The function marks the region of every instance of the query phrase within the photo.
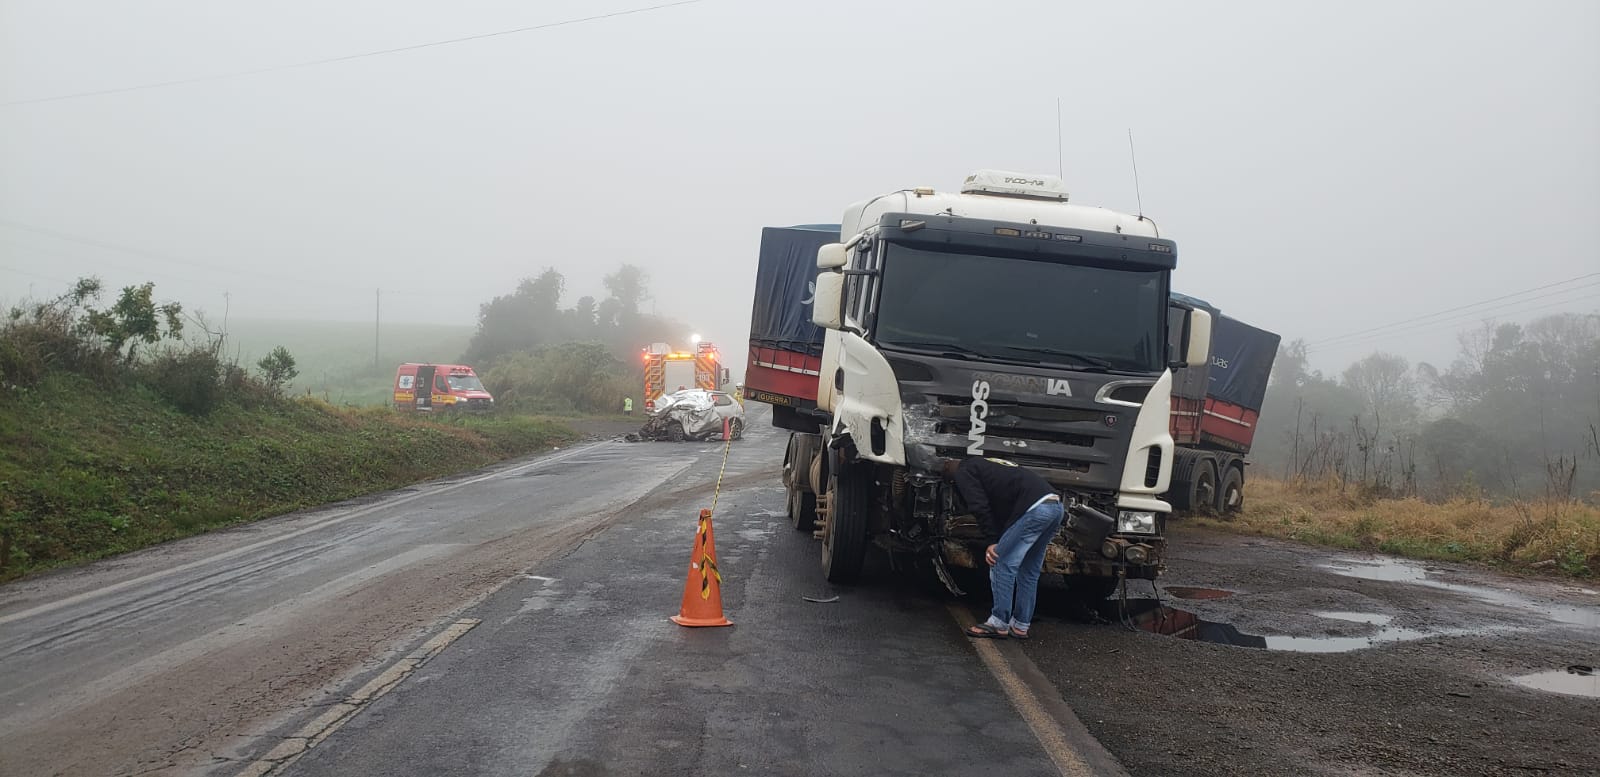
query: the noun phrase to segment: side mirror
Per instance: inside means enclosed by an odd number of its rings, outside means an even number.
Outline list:
[[[1184,366],[1189,367],[1203,366],[1208,362],[1210,355],[1212,320],[1209,312],[1201,310],[1193,310],[1188,313],[1189,318],[1184,346]]]
[[[826,272],[818,274],[812,312],[812,322],[821,328],[837,330],[842,328],[842,306],[845,277],[843,273]]]
[[[823,270],[830,270],[842,268],[848,264],[849,254],[843,243],[831,243],[820,246],[817,256],[817,268]]]

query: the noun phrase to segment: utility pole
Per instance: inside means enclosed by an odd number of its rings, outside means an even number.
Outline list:
[[[379,352],[381,333],[381,287],[375,290],[375,327],[374,350],[374,365],[375,369],[381,369]]]

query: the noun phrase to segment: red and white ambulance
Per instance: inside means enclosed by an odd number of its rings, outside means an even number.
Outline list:
[[[471,366],[444,364],[404,363],[398,368],[393,391],[393,399],[396,410],[434,411],[439,410],[468,410],[479,411],[492,409],[494,401]]]

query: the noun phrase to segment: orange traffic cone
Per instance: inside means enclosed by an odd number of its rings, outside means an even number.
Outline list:
[[[670,618],[674,623],[688,627],[730,626],[734,625],[724,617],[720,593],[721,577],[716,565],[715,545],[710,510],[701,509],[694,547],[691,557],[679,614]]]

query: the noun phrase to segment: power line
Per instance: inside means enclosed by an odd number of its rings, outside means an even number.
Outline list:
[[[1409,324],[1421,322],[1454,312],[1463,311],[1498,301],[1509,299],[1591,278],[1600,277],[1600,273],[1589,273],[1561,281],[1467,304],[1367,329],[1327,338],[1311,343],[1312,347],[1335,344],[1336,342]]]
[[[1589,283],[1486,307],[1479,307],[1444,318],[1439,318],[1420,324],[1422,328],[1410,327],[1403,330],[1391,330],[1363,336],[1347,338],[1336,342],[1325,342],[1319,345],[1313,344],[1312,349],[1346,346],[1397,335],[1411,334],[1429,331],[1438,331],[1434,325],[1456,323],[1484,316],[1492,311],[1501,310],[1592,288],[1600,285],[1600,281]],[[1556,306],[1588,297],[1579,297],[1555,303]]]
[[[154,260],[172,262],[204,270],[213,275],[231,279],[242,275],[283,288],[305,290],[304,278],[277,276],[204,263],[127,246],[81,237],[52,229],[24,224],[0,218],[0,226],[102,249]],[[64,251],[59,246],[45,247],[22,242],[15,236],[0,232],[0,242],[11,242],[27,252],[41,252],[77,261],[88,265],[109,267],[142,278],[162,278],[181,283],[196,283],[195,278],[165,271],[133,266],[101,257],[90,257]],[[484,300],[477,297],[459,296],[442,296],[438,290],[391,290],[391,296],[405,298],[467,303],[480,306]],[[318,289],[364,293],[372,287],[318,281]],[[90,271],[94,276],[101,273]]]
[[[448,45],[585,23],[650,12],[698,3],[704,0],[680,0],[674,2],[523,27],[361,53],[242,71],[143,84],[3,102],[0,107],[8,107],[90,97],[266,74],[286,70],[311,67]]]
[[[43,235],[66,241],[151,259],[179,264],[203,270],[227,274],[231,276],[246,276],[273,283],[293,285],[293,281],[282,277],[231,267],[226,268],[138,248],[120,245],[95,239],[81,237],[49,228],[35,226],[0,218],[0,226]],[[366,290],[359,287],[321,284],[326,287],[330,285],[347,290]]]
[[[1428,334],[1460,328],[1466,320],[1481,315],[1478,310],[1464,315],[1446,320],[1430,322],[1421,328],[1380,333],[1367,337],[1334,344],[1307,348],[1308,353],[1318,352],[1325,353],[1331,350],[1350,347],[1366,347],[1370,344],[1402,336]],[[1500,316],[1524,317],[1528,314],[1566,306],[1592,299],[1600,300],[1600,294],[1590,294],[1528,308],[1507,311]],[[1555,295],[1543,295],[1543,296],[1515,302],[1500,307],[1514,307]],[[1559,292],[1576,291],[1587,287],[1580,287]]]

